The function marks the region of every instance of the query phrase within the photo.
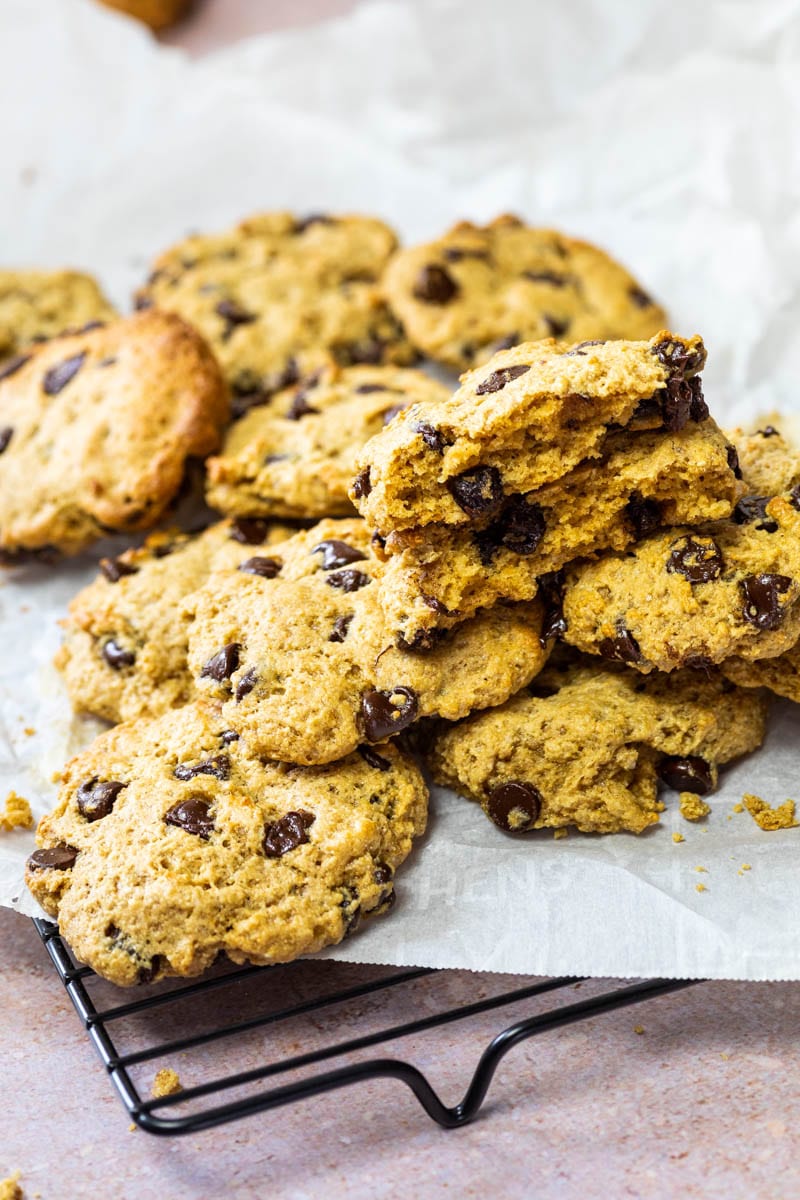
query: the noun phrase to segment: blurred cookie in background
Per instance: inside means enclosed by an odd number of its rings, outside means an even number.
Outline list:
[[[188,13],[193,6],[193,0],[99,0],[105,6],[125,13],[144,23],[154,30],[160,30],[174,24]]]

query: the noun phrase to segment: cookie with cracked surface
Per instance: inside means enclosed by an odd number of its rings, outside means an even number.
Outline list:
[[[19,355],[33,345],[57,335],[68,329],[79,329],[90,323],[111,321],[116,313],[96,282],[90,275],[74,271],[0,270],[0,377],[13,366],[8,360]]]
[[[253,753],[280,760],[308,764],[329,762],[350,753],[359,743],[381,743],[420,719],[435,714],[453,721],[473,710],[500,703],[534,677],[547,658],[551,643],[542,637],[543,608],[539,603],[490,609],[438,640],[424,656],[397,644],[385,626],[380,601],[380,563],[372,552],[370,535],[362,521],[329,519],[269,550],[281,564],[279,573],[254,573],[245,569],[216,573],[186,602],[193,618],[189,633],[189,664],[199,694],[221,703],[226,724],[246,740]]]
[[[370,217],[316,215],[299,220],[289,213],[276,212],[253,216],[225,234],[191,236],[160,255],[146,285],[137,293],[137,306],[154,306],[176,312],[194,324],[210,342],[232,388],[234,414],[240,414],[325,365],[331,355],[341,365],[414,362],[416,355],[386,304],[381,288],[382,273],[396,246],[396,236],[386,224]]]
[[[474,528],[435,525],[391,534],[378,552],[386,556],[380,592],[387,623],[412,645],[425,640],[431,630],[452,627],[481,608],[503,601],[525,601],[538,594],[541,579],[575,559],[607,548],[622,549],[647,533],[664,526],[703,521],[729,516],[742,488],[729,465],[731,446],[711,419],[667,435],[663,431],[615,434],[606,439],[602,456],[580,464],[562,478],[531,493],[510,497],[500,511]]]
[[[116,984],[128,985],[174,975],[199,975],[224,951],[232,961],[268,964],[287,961],[340,941],[363,916],[391,907],[394,873],[426,824],[427,790],[417,766],[393,745],[323,767],[302,768],[261,761],[232,734],[217,707],[191,704],[148,722],[127,722],[103,734],[66,766],[57,807],[37,827],[38,850],[29,858],[25,877],[32,894],[54,918],[79,959]]]
[[[457,391],[447,401],[412,404],[367,444],[358,460],[359,471],[350,493],[360,514],[382,535],[435,523],[469,526],[487,520],[500,511],[507,499],[556,481],[584,460],[601,455],[606,438],[620,428],[676,431],[708,417],[699,376],[707,354],[699,336],[686,340],[663,330],[649,341],[622,341],[568,345],[550,340],[520,345],[497,354],[484,366],[465,374]]]
[[[414,402],[444,400],[449,394],[447,387],[418,371],[406,368],[361,366],[344,369],[332,364],[274,397],[269,405],[253,409],[229,429],[220,454],[207,460],[207,503],[224,513],[245,516],[315,518],[354,514],[347,490],[356,472],[356,457],[369,439],[386,425],[402,408]]]
[[[475,715],[438,733],[427,754],[435,779],[481,805],[488,817],[500,828],[511,833],[572,825],[588,833],[641,832],[657,822],[664,806],[657,796],[659,779],[675,790],[706,794],[716,785],[718,766],[758,747],[764,738],[767,705],[758,693],[736,688],[715,672],[682,671],[678,675],[641,677],[620,667],[583,660],[552,663],[528,688],[498,708]]]
[[[255,519],[218,522],[201,533],[160,532],[150,536],[141,548],[129,550],[114,559],[101,559],[99,575],[72,600],[64,624],[64,640],[55,659],[75,710],[94,714],[114,722],[158,713],[190,700],[195,687],[187,666],[188,618],[183,612],[183,601],[215,571],[260,561],[262,570],[270,570],[269,544],[286,539],[293,531],[286,526]]]
[[[550,337],[570,339],[648,338],[667,322],[664,311],[622,266],[597,247],[552,230],[529,227],[513,216],[501,216],[483,228],[463,221],[435,242],[398,251],[387,270],[385,291],[414,344],[429,357],[463,370],[485,361],[500,347]]]
[[[228,413],[228,393],[211,351],[196,331],[176,316],[157,312],[140,314],[82,333],[56,338],[31,351],[0,383],[0,561],[7,563],[57,552],[75,554],[105,532],[142,530],[154,526],[178,491],[189,456],[204,456],[217,448]]]
[[[749,661],[775,657],[796,644],[800,635],[800,513],[792,502],[778,496],[753,511],[738,505],[731,520],[693,528],[675,528],[645,538],[625,554],[612,554],[567,569],[563,596],[564,640],[582,650],[624,662],[641,672],[672,671],[679,667],[716,664],[735,654]]]

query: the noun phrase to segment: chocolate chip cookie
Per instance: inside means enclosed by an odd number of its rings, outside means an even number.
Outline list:
[[[269,562],[269,544],[291,537],[291,528],[266,521],[241,519],[216,523],[200,534],[188,535],[177,531],[152,534],[141,548],[126,551],[117,558],[101,560],[99,576],[72,600],[64,626],[66,636],[54,662],[63,675],[73,708],[114,721],[130,720],[141,715],[153,715],[190,700],[195,687],[187,665],[188,617],[183,610],[184,599],[205,582],[213,570],[238,567],[261,556],[262,564]]]
[[[649,338],[667,322],[664,311],[621,265],[595,246],[552,230],[532,228],[513,216],[501,216],[483,228],[463,221],[435,242],[402,250],[393,258],[386,275],[386,294],[415,346],[431,358],[462,370],[486,361],[499,348],[550,337],[570,339]]]
[[[347,491],[356,472],[356,457],[367,441],[407,405],[416,402],[445,400],[449,389],[419,371],[393,367],[339,367],[333,363],[312,374],[297,386],[280,392],[268,405],[253,409],[229,429],[220,454],[207,461],[207,503],[225,513],[245,516],[314,518],[352,514],[354,510]]]
[[[90,275],[68,270],[50,272],[26,270],[0,270],[0,377],[14,369],[13,359],[32,345],[70,329],[78,329],[90,323],[113,320],[114,310],[103,294],[97,282]]]
[[[766,425],[753,433],[746,433],[738,429],[731,432],[729,436],[736,449],[747,496],[755,498],[762,498],[762,502],[777,495],[790,492],[800,484],[800,452],[773,425]]]
[[[270,566],[260,557],[236,570],[215,573],[186,603],[193,617],[189,632],[189,665],[199,694],[221,703],[226,726],[241,734],[256,755],[305,764],[328,762],[348,754],[361,743],[380,743],[407,728],[418,719],[436,714],[452,721],[476,709],[500,703],[530,680],[544,664],[551,645],[543,633],[543,608],[539,603],[490,609],[445,635],[424,656],[398,644],[386,631],[380,600],[380,567],[363,521],[328,519],[269,550]]]
[[[155,525],[179,489],[188,456],[204,456],[216,448],[229,411],[225,384],[208,346],[192,328],[173,314],[144,313],[78,334],[55,338],[22,356],[0,382],[0,561],[7,563],[58,552],[75,554],[105,532],[144,529]]]
[[[337,942],[354,929],[360,917],[390,909],[394,898],[394,874],[426,824],[427,790],[417,766],[392,744],[323,767],[299,768],[261,761],[230,729],[218,708],[189,705],[148,722],[128,722],[106,732],[67,765],[56,809],[39,823],[36,850],[27,863],[26,878],[33,895],[56,920],[77,957],[120,986],[148,982],[170,975],[199,975],[223,952],[234,962],[281,963]]]
[[[670,676],[654,675],[644,679],[622,668],[583,660],[550,664],[531,686],[503,705],[441,731],[433,740],[428,755],[434,778],[480,804],[493,823],[510,834],[573,825],[586,833],[641,832],[658,821],[664,806],[658,797],[658,779],[676,791],[706,794],[717,784],[717,766],[760,746],[765,732],[766,705],[759,693],[736,688],[714,672],[683,671]]]
[[[192,236],[162,254],[136,300],[139,307],[151,305],[178,313],[196,326],[211,343],[232,388],[234,414],[240,414],[323,366],[331,355],[341,365],[414,362],[416,355],[386,304],[381,289],[382,274],[397,244],[394,232],[382,222],[369,217],[314,215],[300,220],[288,213],[276,212],[252,217],[225,234]]]

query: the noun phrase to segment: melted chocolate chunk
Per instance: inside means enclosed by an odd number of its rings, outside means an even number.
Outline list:
[[[732,471],[736,479],[742,480],[742,473],[738,453],[736,449],[733,445],[728,445],[726,449],[726,455],[728,466]]]
[[[530,370],[530,364],[517,364],[498,369],[485,378],[475,389],[476,395],[492,394],[501,390],[510,382],[522,376]]]
[[[713,789],[714,781],[711,766],[701,756],[663,756],[657,767],[658,776],[670,788],[678,792],[691,792],[698,795],[705,795]]]
[[[563,356],[585,356],[585,348],[592,346],[605,344],[605,339],[596,339],[583,341],[575,345],[569,350],[563,352]]]
[[[14,431],[13,427],[8,426],[0,428],[0,454],[2,454],[7,448],[12,438]]]
[[[311,555],[322,551],[322,570],[329,570],[342,567],[355,562],[366,560],[367,556],[357,548],[343,541],[336,539],[329,539],[320,543],[311,550]]]
[[[760,530],[770,533],[776,532],[779,527],[777,521],[767,515],[766,508],[772,498],[768,497],[747,496],[738,501],[731,518],[738,524],[748,524],[758,521],[759,523],[756,527]]]
[[[652,306],[654,302],[648,294],[638,286],[634,286],[628,289],[630,298],[636,307],[643,309]]]
[[[493,345],[493,349],[495,352],[506,349],[510,349],[521,341],[518,331],[514,331],[497,340]]]
[[[625,516],[637,540],[641,539],[662,526],[661,508],[658,502],[652,499],[646,499],[637,492],[633,492],[625,508]]]
[[[784,614],[779,598],[786,594],[792,586],[792,578],[778,574],[763,573],[746,577],[740,584],[744,598],[743,613],[744,620],[762,631],[774,630],[780,627]]]
[[[216,654],[206,662],[201,671],[200,678],[210,678],[220,682],[229,678],[238,666],[241,647],[239,643],[232,643],[225,646]]]
[[[419,629],[410,640],[406,639],[402,633],[397,633],[395,639],[396,646],[399,650],[410,653],[417,652],[426,652],[431,650],[441,643],[447,635],[447,631],[442,629]]]
[[[274,558],[254,556],[244,561],[237,569],[242,572],[255,575],[269,579],[274,579],[279,575],[283,565],[282,560]]]
[[[385,863],[379,861],[375,866],[373,872],[373,878],[376,883],[381,884],[388,883],[393,877],[393,873],[392,868]]]
[[[199,797],[192,797],[177,803],[170,808],[164,816],[165,823],[181,829],[187,833],[208,840],[215,827],[214,820],[210,813],[210,803]]]
[[[796,485],[789,493],[789,502],[793,508],[800,511],[800,485]]]
[[[224,745],[228,745],[240,739],[240,734],[233,730],[226,730],[219,735],[221,741]]]
[[[525,556],[535,553],[546,531],[546,523],[544,513],[540,506],[528,500],[523,494],[510,497],[500,514],[486,529],[475,534],[475,540],[483,566],[490,566],[494,556],[501,546],[517,554]]]
[[[496,826],[504,831],[514,833],[525,832],[533,828],[541,810],[542,796],[538,789],[531,784],[513,781],[496,786],[489,794],[486,807],[489,816]]]
[[[689,381],[676,377],[668,380],[665,388],[659,393],[660,397],[662,417],[664,427],[667,431],[676,432],[684,428],[689,421],[692,407],[692,391]]]
[[[636,663],[644,661],[638,643],[632,633],[626,629],[622,622],[618,620],[615,636],[602,639],[598,645],[599,654],[606,659],[631,663]]]
[[[435,612],[444,616],[453,616],[457,615],[455,611],[451,610],[441,601],[435,597],[425,593],[421,593],[421,597],[424,603]]]
[[[166,959],[160,955],[154,955],[149,964],[140,968],[137,977],[137,985],[146,985],[152,983],[162,972],[166,965]]]
[[[304,392],[298,392],[295,396],[289,409],[286,414],[286,419],[293,421],[297,421],[307,415],[317,414],[321,411],[308,403]]]
[[[109,666],[115,670],[119,670],[124,667],[133,665],[135,661],[135,655],[131,652],[126,650],[122,647],[113,639],[109,639],[103,646],[101,652],[104,659]]]
[[[722,551],[712,538],[695,539],[691,534],[674,541],[666,566],[668,572],[681,574],[692,584],[706,583],[719,578],[722,574],[724,567]]]
[[[306,231],[310,227],[314,225],[335,225],[335,219],[324,213],[312,213],[305,217],[296,221],[294,230],[295,234],[300,234]]]
[[[692,395],[690,405],[690,419],[694,422],[701,422],[709,418],[710,412],[704,397],[702,387],[702,382],[699,376],[695,376],[689,382]]]
[[[325,582],[331,587],[339,589],[347,593],[352,593],[370,584],[371,580],[369,576],[354,569],[345,569],[333,572],[327,576]]]
[[[173,773],[176,778],[182,781],[188,781],[203,773],[221,780],[228,780],[230,776],[231,764],[227,755],[221,754],[200,761],[194,765],[183,763],[177,764]]]
[[[522,277],[533,282],[547,284],[551,286],[560,288],[565,286],[569,280],[565,275],[546,270],[532,271],[534,270],[526,270],[522,272]]]
[[[127,787],[125,783],[117,781],[100,781],[95,777],[79,785],[76,795],[77,806],[81,815],[90,823],[109,815],[120,791]]]
[[[335,643],[343,643],[346,639],[350,623],[353,618],[353,614],[347,614],[336,618],[333,628],[328,640]]]
[[[385,772],[391,769],[391,762],[382,756],[375,750],[371,746],[362,744],[357,747],[357,751],[362,758],[372,767],[381,771]]]
[[[502,478],[497,467],[475,467],[447,480],[447,488],[457,504],[470,517],[490,514],[502,504],[503,498]]]
[[[567,332],[570,323],[568,319],[559,319],[550,314],[543,313],[542,318],[546,326],[551,337],[555,338],[559,338]]]
[[[653,347],[652,351],[656,358],[676,376],[682,376],[700,369],[705,361],[705,354],[703,350],[690,352],[680,343],[668,340],[664,340]]]
[[[441,455],[448,444],[445,439],[440,430],[436,429],[427,422],[416,422],[413,427],[414,431],[419,433],[425,445],[432,450]]]
[[[46,849],[40,849],[33,852],[27,860],[27,866],[30,871],[45,870],[70,870],[74,865],[79,853],[77,849],[67,845],[60,845]]]
[[[767,425],[764,429],[760,429],[756,431],[760,435],[765,438],[768,438],[776,436],[781,436],[780,431],[771,425]]]
[[[237,518],[231,522],[229,538],[242,544],[254,545],[263,543],[268,535],[270,524],[267,520],[255,518]]]
[[[406,404],[397,404],[385,409],[382,414],[381,413],[384,426],[389,424],[400,412],[404,411]]]
[[[372,489],[370,478],[370,468],[365,466],[356,477],[353,483],[353,495],[357,498],[363,498],[368,496]]]
[[[256,668],[251,668],[240,678],[235,691],[235,698],[237,702],[240,701],[254,689],[258,677]]]
[[[216,306],[215,312],[225,321],[225,327],[222,334],[223,340],[228,340],[237,326],[249,324],[257,320],[257,316],[243,309],[234,299],[223,299]]]
[[[120,559],[110,558],[102,558],[99,563],[100,571],[109,582],[113,583],[117,582],[124,576],[130,576],[138,573],[139,568],[133,564],[127,563]]]
[[[0,381],[11,377],[23,367],[30,359],[31,355],[19,355],[11,358],[0,364]]]
[[[366,736],[369,742],[380,742],[408,727],[418,716],[418,703],[416,694],[411,688],[400,686],[390,691],[369,690],[362,694],[361,703],[362,717]],[[393,697],[402,696],[404,702],[398,707],[393,701]]]
[[[544,614],[540,636],[540,644],[544,650],[550,641],[559,638],[566,632],[567,624],[563,611],[563,579],[560,573],[553,573],[541,577],[539,581],[539,595],[544,604]]]
[[[421,269],[413,286],[413,295],[416,299],[428,304],[444,305],[450,302],[459,292],[458,284],[444,267],[434,264],[427,264]]]
[[[315,815],[305,810],[289,811],[276,821],[267,824],[264,831],[263,848],[266,857],[279,858],[301,845],[309,842],[308,830],[315,820]]]
[[[51,368],[45,374],[42,387],[46,395],[55,395],[61,392],[74,377],[82,367],[87,355],[85,351],[65,360]]]

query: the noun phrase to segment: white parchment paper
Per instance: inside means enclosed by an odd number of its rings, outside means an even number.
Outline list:
[[[157,46],[142,28],[85,0],[4,0],[0,8],[0,262],[10,265],[77,266],[95,270],[122,307],[158,249],[192,229],[219,229],[257,208],[379,212],[409,240],[434,236],[459,217],[486,219],[505,209],[598,241],[622,258],[667,306],[678,332],[702,332],[710,349],[705,391],[717,418],[729,425],[777,409],[796,422],[800,407],[800,0],[618,0],[539,5],[511,1],[375,0],[329,25],[256,39],[195,63]],[[511,838],[492,828],[478,808],[445,791],[435,792],[429,835],[399,876],[397,911],[329,954],[350,960],[529,972],[799,979],[800,973],[800,828],[767,834],[732,807],[750,790],[775,803],[798,794],[800,707],[777,703],[765,750],[727,771],[706,824],[689,826],[671,805],[659,827],[641,836]],[[13,786],[42,814],[56,796],[50,776],[98,727],[73,717],[50,661],[60,639],[56,623],[72,594],[93,575],[97,553],[65,566],[33,569],[0,579],[0,798]],[[32,834],[0,835],[0,903],[34,913],[21,877]]]

